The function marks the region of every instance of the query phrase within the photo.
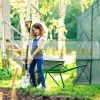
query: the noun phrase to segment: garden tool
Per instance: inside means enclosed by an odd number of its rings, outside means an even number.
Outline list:
[[[22,79],[22,88],[26,88],[29,84],[29,79],[28,75],[29,77],[28,72],[28,55],[29,47],[30,33],[30,29],[32,21],[29,19],[25,21],[25,24],[27,28],[28,36],[27,45],[26,50],[26,54],[25,63],[23,63],[23,67],[22,74],[23,74]]]

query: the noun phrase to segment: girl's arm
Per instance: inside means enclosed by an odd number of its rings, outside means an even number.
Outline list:
[[[44,43],[44,39],[40,39],[40,41],[38,43],[38,47],[34,52],[32,55],[33,57],[41,50]]]

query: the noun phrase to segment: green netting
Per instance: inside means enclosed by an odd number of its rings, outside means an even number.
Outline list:
[[[99,51],[100,45],[100,0],[97,0],[90,8],[79,17],[77,22],[78,26],[77,31],[77,36],[78,34],[77,38],[79,42],[78,43],[78,48],[80,48],[81,52],[80,54],[78,50],[77,51],[77,63],[79,64],[83,64],[83,63],[88,65],[88,66],[84,71],[80,77],[79,75],[79,73],[83,71],[82,70],[78,70],[77,77],[77,78],[79,77],[81,78],[78,81],[79,84],[100,84],[100,76],[99,78],[100,74],[100,49]],[[87,53],[87,48],[88,50],[90,53]],[[83,56],[84,54],[84,58]]]

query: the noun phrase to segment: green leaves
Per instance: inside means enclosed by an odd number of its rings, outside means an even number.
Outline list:
[[[42,0],[42,3],[40,0],[39,5],[39,11],[42,13],[40,15],[42,19],[46,24],[48,26],[53,24],[52,21],[54,19],[58,18],[59,14],[58,4],[58,0]]]
[[[13,72],[12,74],[13,71],[9,68],[7,67],[5,67],[1,69],[0,70],[0,80],[10,80],[12,77]]]

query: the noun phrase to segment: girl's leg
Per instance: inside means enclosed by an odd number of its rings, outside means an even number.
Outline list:
[[[32,82],[32,86],[37,86],[35,73],[34,70],[35,70],[36,60],[34,59],[30,65],[29,71],[30,75],[30,82]]]
[[[37,70],[40,81],[42,85],[42,87],[46,87],[45,82],[44,75],[42,71],[43,61],[43,59],[36,59],[37,65]]]

